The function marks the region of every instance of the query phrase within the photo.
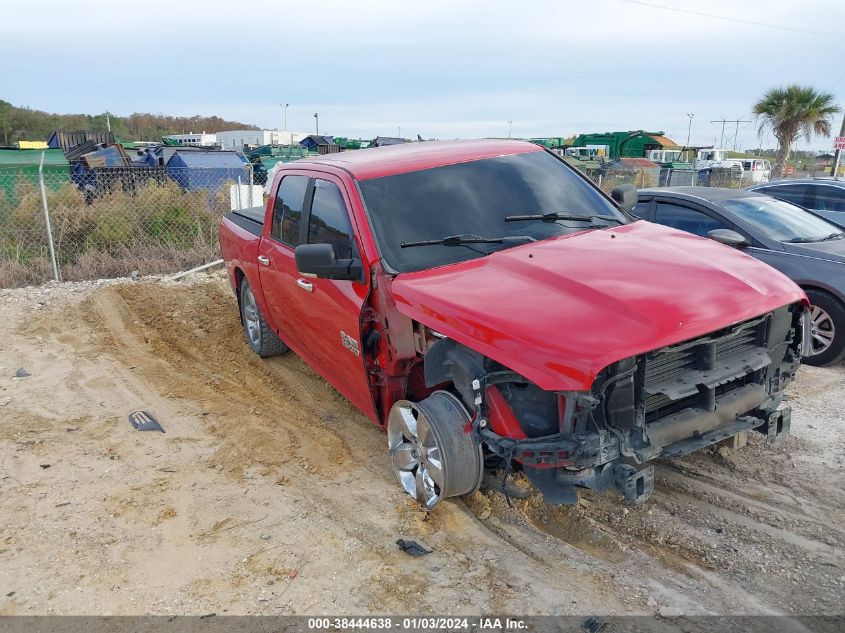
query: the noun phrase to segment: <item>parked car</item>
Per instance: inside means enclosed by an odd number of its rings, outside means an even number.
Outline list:
[[[840,227],[845,228],[845,180],[820,177],[809,179],[798,179],[780,180],[748,187],[748,191],[757,191],[794,204],[809,210],[835,224]]]
[[[636,204],[636,189],[626,184],[613,191],[616,203],[561,158],[531,142],[488,140],[416,143],[315,157],[285,164],[278,170],[263,217],[233,211],[220,221],[220,244],[250,348],[265,357],[293,350],[387,433],[388,456],[402,488],[429,510],[443,498],[472,493],[482,482],[509,495],[526,493],[508,483],[508,473],[520,468],[550,503],[576,503],[576,487],[619,491],[628,503],[642,503],[653,491],[652,459],[677,457],[754,428],[773,441],[789,431],[789,408],[780,408],[784,390],[796,373],[809,330],[804,292],[784,275],[742,253],[676,230],[633,219],[627,212]]]
[[[771,165],[769,161],[765,159],[738,159],[743,168],[743,176],[744,182],[754,184],[765,183],[769,181],[771,170]]]
[[[840,228],[789,203],[769,197],[761,193],[720,188],[690,187],[640,190],[634,213],[639,217],[731,245],[779,270],[792,279],[805,290],[812,305],[812,344],[806,351],[805,363],[815,365],[826,365],[840,360],[845,352],[845,235]]]

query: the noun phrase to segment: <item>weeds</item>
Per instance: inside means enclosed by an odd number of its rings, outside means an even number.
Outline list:
[[[77,280],[123,276],[137,270],[140,274],[167,273],[198,265],[218,257],[217,225],[221,216],[228,210],[227,186],[218,186],[215,194],[208,189],[185,191],[173,180],[150,181],[127,192],[118,180],[98,192],[86,202],[85,193],[72,182],[47,188],[47,200],[57,261],[63,280]],[[13,186],[0,189],[0,287],[13,287],[42,283],[52,278],[43,212],[38,186],[25,177],[16,176]]]

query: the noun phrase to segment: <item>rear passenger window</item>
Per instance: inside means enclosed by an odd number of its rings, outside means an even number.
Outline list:
[[[828,211],[841,212],[845,212],[845,188],[828,185],[818,185],[815,190],[815,200],[814,209]]]
[[[658,223],[695,234],[705,238],[711,230],[731,228],[720,221],[702,212],[680,205],[659,202],[656,209],[655,220]]]
[[[797,184],[793,185],[778,185],[759,189],[757,190],[773,197],[804,207],[808,207],[809,195],[809,186],[802,184]]]
[[[305,176],[292,175],[283,177],[278,190],[274,204],[271,232],[271,237],[288,245],[295,246],[299,244],[299,235],[305,195],[307,189],[309,178]]]
[[[316,180],[311,211],[308,235],[308,243],[327,243],[333,246],[336,258],[341,259],[353,258],[358,256],[356,244],[353,235],[352,227],[343,197],[338,187],[333,183],[322,180]]]

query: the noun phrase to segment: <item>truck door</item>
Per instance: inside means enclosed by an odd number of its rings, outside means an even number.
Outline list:
[[[361,312],[369,291],[369,283],[300,277],[295,288],[299,294],[302,308],[302,321],[298,325],[303,346],[302,353],[316,370],[357,406],[373,419],[377,419],[362,353],[361,328]],[[358,258],[360,253],[351,217],[349,195],[340,179],[327,174],[323,177],[315,178],[307,216],[307,243],[330,243],[333,247],[337,258]]]
[[[283,177],[274,196],[272,216],[265,221],[271,226],[265,227],[264,236],[259,246],[258,267],[264,299],[269,313],[268,320],[285,343],[300,356],[303,345],[299,324],[302,319],[302,294],[297,285],[300,276],[295,265],[294,249],[306,239],[305,225],[303,219],[306,200],[310,193],[311,180],[308,175],[290,174]]]

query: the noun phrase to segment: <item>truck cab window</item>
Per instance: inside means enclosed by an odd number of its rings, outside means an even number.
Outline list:
[[[722,222],[702,212],[680,205],[659,202],[656,207],[655,222],[694,234],[705,238],[709,232],[714,230],[731,228]]]
[[[339,188],[333,183],[317,179],[315,185],[308,235],[308,243],[327,243],[333,246],[336,258],[343,259],[357,257],[358,255],[351,224],[345,202]]]
[[[271,230],[271,237],[276,240],[292,246],[298,245],[301,219],[305,195],[309,178],[305,176],[292,175],[284,177],[279,186],[274,205]]]

